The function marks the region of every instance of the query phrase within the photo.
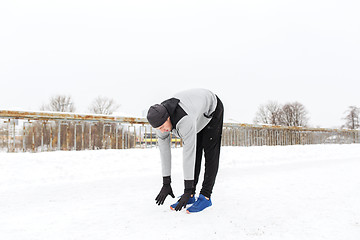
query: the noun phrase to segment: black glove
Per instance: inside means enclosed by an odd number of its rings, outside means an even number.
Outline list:
[[[190,198],[192,193],[193,193],[194,187],[194,180],[184,180],[185,186],[184,193],[179,200],[177,206],[175,208],[176,211],[180,211],[182,208],[183,207],[185,208]]]
[[[161,205],[163,204],[165,200],[168,195],[172,196],[172,198],[176,198],[175,197],[172,190],[170,183],[171,183],[171,177],[169,176],[165,177],[163,177],[163,184],[162,188],[160,192],[157,196],[155,200],[156,200],[156,204]]]

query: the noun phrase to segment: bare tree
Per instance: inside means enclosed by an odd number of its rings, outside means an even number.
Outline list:
[[[260,105],[255,117],[254,122],[257,123],[276,125],[295,126],[306,126],[308,122],[307,112],[304,106],[300,103],[296,102],[292,103],[288,103],[283,106],[271,100],[268,104],[264,105]]]
[[[73,102],[71,96],[61,95],[57,95],[55,96],[50,98],[50,103],[47,105],[43,105],[41,108],[41,110],[46,111],[65,112],[73,112],[75,111],[75,107]]]
[[[280,125],[282,122],[282,107],[277,102],[271,101],[268,104],[264,105],[260,105],[258,111],[254,120],[255,123],[269,124],[276,125]]]
[[[350,106],[348,110],[345,113],[347,114],[344,119],[345,119],[345,127],[349,129],[358,129],[360,126],[360,120],[359,122],[360,114],[360,108],[355,106]]]
[[[307,126],[308,121],[307,112],[304,105],[298,102],[293,102],[295,103],[288,103],[284,105],[282,109],[283,117],[283,125],[290,126],[300,126],[304,127]]]
[[[116,104],[114,100],[106,97],[103,97],[99,96],[93,101],[89,109],[92,113],[110,115],[120,107],[120,105]]]

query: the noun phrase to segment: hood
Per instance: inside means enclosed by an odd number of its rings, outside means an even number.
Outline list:
[[[171,118],[171,116],[173,116],[180,100],[175,98],[171,98],[169,99],[164,101],[160,104],[162,105],[166,108]]]
[[[166,100],[160,104],[163,105],[165,107],[169,114],[171,123],[172,123],[173,128],[176,128],[177,124],[183,117],[187,115],[187,113],[182,109],[178,103],[180,102],[180,100],[176,98],[171,98],[167,100]]]

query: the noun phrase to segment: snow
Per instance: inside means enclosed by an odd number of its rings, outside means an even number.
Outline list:
[[[158,148],[146,149],[110,150],[68,152],[24,153],[0,153],[0,239],[13,240],[61,240],[84,239],[89,240],[102,239],[221,239],[301,239],[360,240],[360,144],[352,145],[323,145],[256,147],[223,147],[219,172],[212,197],[213,206],[198,214],[186,214],[185,211],[173,212],[168,207],[176,200],[168,197],[162,206],[156,205],[154,199],[162,186],[159,152]],[[172,185],[175,195],[179,196],[182,192],[183,184],[181,161],[182,149],[173,149],[173,160]]]

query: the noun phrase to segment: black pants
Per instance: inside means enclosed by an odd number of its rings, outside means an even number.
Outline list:
[[[224,111],[222,101],[217,97],[217,106],[211,120],[202,131],[200,131],[197,135],[196,157],[194,183],[196,188],[199,178],[200,171],[203,151],[205,156],[205,168],[204,179],[200,193],[205,196],[209,198],[211,196],[216,177],[218,171],[221,142],[223,123],[223,115]]]

